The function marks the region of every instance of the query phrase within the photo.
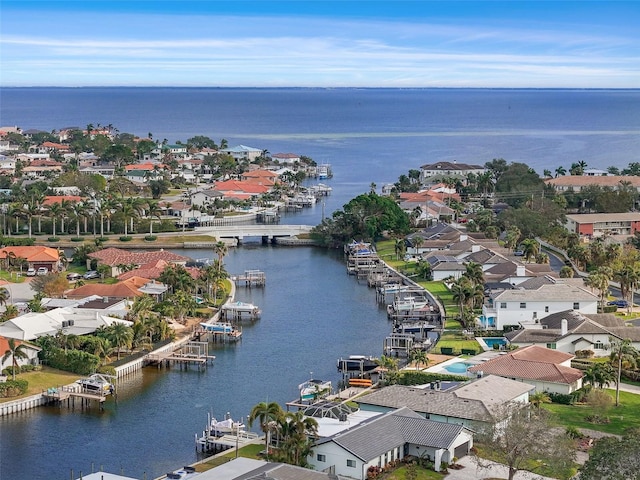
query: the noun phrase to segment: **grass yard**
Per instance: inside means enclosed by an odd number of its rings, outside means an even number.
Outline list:
[[[387,474],[382,475],[380,480],[407,480],[410,478],[413,480],[440,480],[446,477],[441,473],[419,467],[415,471],[417,476],[413,477],[408,476],[408,467],[404,465]]]
[[[224,454],[212,458],[195,466],[197,472],[203,472],[229,462],[234,459],[236,454],[234,449],[232,449]],[[258,454],[265,449],[263,443],[258,444],[251,444],[239,449],[238,455],[240,457],[262,460],[263,458]]]
[[[17,375],[15,379],[21,379],[29,382],[27,393],[20,396],[0,399],[0,402],[5,402],[23,398],[40,393],[50,387],[58,387],[73,383],[81,377],[80,375],[59,370],[44,366],[42,370],[23,373]]]
[[[622,435],[627,428],[640,428],[640,395],[624,392],[620,392],[620,407],[613,406],[605,412],[601,409],[592,407],[587,405],[571,405],[549,404],[542,405],[544,408],[553,413],[553,421],[559,425],[566,426],[574,426],[580,428],[586,428],[603,432]],[[609,418],[609,423],[603,424],[590,423],[584,418],[590,415],[597,415]],[[608,393],[615,399],[615,390],[607,390]]]
[[[436,349],[447,348],[453,348],[454,354],[460,354],[463,349],[472,349],[479,353],[483,351],[478,342],[474,339],[465,339],[462,335],[451,332],[445,332],[437,343]]]
[[[577,471],[576,465],[558,470],[545,465],[544,459],[525,461],[520,465],[520,469],[529,471],[536,474],[561,480],[570,480],[576,475]],[[506,464],[503,458],[498,454],[493,451],[483,448],[482,444],[477,443],[473,445],[479,450],[478,455],[480,458],[491,460],[499,463]]]
[[[26,274],[26,270],[23,275],[19,275],[18,272],[9,272],[5,270],[0,270],[0,280],[3,280],[12,283],[23,283],[26,279],[24,275]]]

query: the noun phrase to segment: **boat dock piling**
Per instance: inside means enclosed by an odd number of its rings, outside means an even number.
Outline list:
[[[107,397],[111,393],[103,391],[89,391],[85,389],[84,391],[79,391],[76,386],[61,386],[63,387],[50,388],[42,392],[47,404],[56,404],[60,406],[63,406],[65,402],[67,407],[75,408],[76,399],[79,400],[81,408],[89,407],[91,402],[96,401],[102,411],[103,405]]]
[[[215,357],[208,354],[208,342],[190,341],[174,351],[170,351],[153,354],[148,355],[149,364],[157,364],[158,368],[161,368],[163,364],[167,367],[175,363],[186,367],[191,364],[195,364],[200,368],[204,368],[206,364],[215,359]]]

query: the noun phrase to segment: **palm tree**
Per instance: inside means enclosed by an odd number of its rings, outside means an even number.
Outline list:
[[[22,343],[16,345],[15,339],[9,337],[8,342],[8,349],[4,352],[1,363],[3,363],[10,358],[12,361],[12,377],[15,382],[16,376],[16,371],[18,367],[18,360],[27,358],[26,348],[26,344]]]
[[[623,364],[623,363],[633,368],[636,364],[636,360],[638,356],[639,352],[633,347],[630,339],[623,339],[621,340],[610,337],[610,360],[616,369],[616,398],[615,405],[619,407],[619,389]]]
[[[80,220],[86,216],[87,210],[83,203],[78,202],[72,205],[70,212],[72,216],[76,222],[76,237],[80,237]]]
[[[406,251],[406,243],[404,238],[399,238],[395,240],[394,247],[397,261],[398,260],[402,257],[404,257],[404,255]]]
[[[261,429],[265,435],[265,455],[268,462],[269,450],[269,434],[271,430],[271,425],[283,416],[283,410],[277,402],[260,402],[252,408],[248,418],[248,422],[250,427],[252,426],[254,421],[258,420],[260,424]]]
[[[521,230],[516,226],[510,226],[506,232],[505,237],[505,245],[509,250],[513,251],[518,244],[519,240],[521,236]]]
[[[133,330],[129,327],[121,323],[115,323],[109,327],[108,334],[108,338],[113,345],[117,348],[117,359],[120,360],[120,355],[122,348],[131,348],[132,343],[133,339]]]
[[[539,412],[543,403],[551,403],[551,397],[544,391],[540,391],[529,395],[529,401],[537,410]]]
[[[62,217],[63,209],[61,203],[55,202],[48,207],[48,211],[51,217],[52,221],[52,235],[55,239],[56,235],[56,222],[58,217]]]
[[[483,285],[484,281],[482,265],[478,263],[474,262],[470,262],[465,265],[465,271],[463,275],[467,277],[474,285]]]
[[[411,243],[414,248],[414,254],[418,255],[419,253],[420,247],[424,244],[424,240],[425,241],[423,237],[419,235],[416,235],[411,238]]]
[[[603,363],[594,363],[587,368],[584,373],[584,382],[601,389],[613,382],[615,382],[616,376],[612,365]]]
[[[288,412],[278,419],[277,424],[277,431],[279,443],[279,458],[286,463],[303,467],[307,466],[307,458],[310,453],[314,440],[318,434],[318,423],[313,417],[305,417],[303,411],[299,410],[295,412]]]
[[[566,169],[562,166],[560,166],[555,169],[555,177],[562,176],[566,175]]]
[[[427,366],[429,361],[427,355],[425,351],[420,349],[414,349],[411,353],[410,357],[412,361],[416,364],[416,368],[420,368],[421,365]]]
[[[523,255],[526,262],[530,263],[532,258],[534,258],[538,255],[540,247],[539,243],[534,239],[525,239],[522,243]]]
[[[150,221],[150,226],[149,235],[153,235],[153,219],[154,217],[160,220],[160,216],[162,212],[158,201],[152,200],[147,200],[147,204],[146,215]]]

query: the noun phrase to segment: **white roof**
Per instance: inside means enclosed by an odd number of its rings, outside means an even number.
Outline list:
[[[361,410],[355,412],[348,415],[346,422],[341,422],[337,419],[325,417],[325,418],[312,417],[318,422],[318,435],[321,437],[330,437],[355,426],[371,418],[381,415],[383,414],[381,412],[377,412]]]
[[[494,296],[494,299],[502,302],[511,301],[572,301],[576,302],[583,301],[596,301],[598,296],[586,290],[573,285],[559,283],[557,284],[543,285],[539,288],[535,290],[515,289],[502,291]]]
[[[95,472],[97,473],[92,473],[88,475],[84,475],[78,479],[86,480],[139,480],[132,477],[127,477],[115,474],[104,472]]]
[[[101,314],[91,310],[85,310],[66,307],[40,313],[29,313],[12,319],[0,325],[0,335],[21,340],[33,340],[44,335],[55,335],[62,330],[68,334],[82,335],[92,333],[100,327],[109,326],[115,323],[123,323],[130,327],[131,322]],[[73,321],[73,325],[63,326],[63,322]]]

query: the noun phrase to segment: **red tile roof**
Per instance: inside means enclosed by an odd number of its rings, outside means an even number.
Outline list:
[[[468,369],[471,372],[481,372],[509,378],[517,378],[558,383],[571,384],[583,377],[581,370],[570,367],[559,365],[575,356],[538,346],[532,345],[500,356]]]
[[[188,261],[188,257],[180,255],[164,250],[141,252],[132,252],[125,250],[111,247],[89,254],[89,257],[97,259],[99,263],[111,266],[135,264],[139,266],[151,264],[163,260],[168,263],[184,263]]]
[[[253,182],[245,181],[230,180],[216,183],[214,189],[217,191],[225,193],[229,192],[251,194],[260,194],[268,192],[270,190],[269,186],[257,184]]]
[[[30,262],[57,262],[59,259],[59,251],[53,248],[42,246],[8,246],[0,249],[0,258],[5,259],[9,253],[13,253],[18,258],[23,258]]]
[[[70,195],[56,195],[52,196],[46,196],[43,203],[43,206],[49,206],[56,203],[60,203],[64,200],[74,203],[80,202],[84,201],[84,198],[80,196]]]
[[[143,295],[138,289],[152,280],[136,276],[115,284],[87,284],[67,292],[66,293],[67,298],[83,298],[95,295],[103,297],[126,298],[131,298]]]
[[[163,164],[144,163],[146,164],[138,164],[126,165],[125,168],[126,171],[141,170],[147,170],[151,171],[155,169],[156,167],[161,170],[165,168],[165,164]]]

